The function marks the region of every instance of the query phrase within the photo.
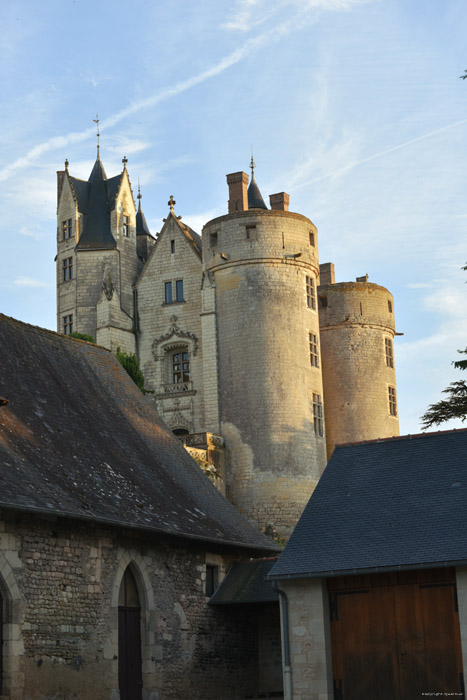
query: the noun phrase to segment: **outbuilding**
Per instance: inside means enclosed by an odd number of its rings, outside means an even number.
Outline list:
[[[337,446],[288,544],[268,576],[281,588],[285,698],[296,700],[411,700],[427,696],[465,697],[464,680],[467,657],[467,430],[454,430]]]

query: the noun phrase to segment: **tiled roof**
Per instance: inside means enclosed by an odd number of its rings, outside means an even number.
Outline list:
[[[0,346],[3,352],[0,367],[0,394],[8,403],[0,406],[0,507],[72,517],[221,543],[231,543],[261,552],[277,551],[277,547],[251,525],[212,485],[173,434],[168,431],[150,402],[133,383],[111,352],[102,347],[27,325],[0,314]]]
[[[115,208],[115,201],[120,185],[123,173],[108,180],[102,163],[98,157],[87,183],[86,196],[84,198],[84,187],[78,185],[82,191],[81,197],[76,191],[79,204],[79,209],[83,214],[83,229],[77,245],[77,249],[111,249],[116,248],[116,241],[111,232],[110,221],[110,212]],[[83,181],[77,181],[73,178],[73,186]]]
[[[274,558],[268,559],[256,560],[235,564],[230,570],[219,587],[208,602],[213,605],[247,603],[274,602],[278,601],[278,594],[271,581],[265,579],[276,559]]]
[[[271,571],[271,577],[278,578],[334,575],[383,569],[410,568],[467,562],[467,430],[455,430],[337,446],[283,553]]]

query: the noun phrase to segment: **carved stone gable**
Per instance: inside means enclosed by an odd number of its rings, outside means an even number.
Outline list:
[[[194,334],[183,330],[177,325],[178,317],[174,315],[170,317],[171,326],[168,332],[155,339],[152,344],[152,352],[155,360],[157,361],[160,359],[159,350],[159,346],[164,343],[166,343],[172,339],[185,339],[192,342],[192,352],[193,356],[197,355],[199,342],[197,336]]]

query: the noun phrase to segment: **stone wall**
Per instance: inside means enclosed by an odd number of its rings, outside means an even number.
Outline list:
[[[291,656],[293,700],[331,700],[334,696],[333,692],[331,646],[329,616],[326,582],[320,579],[306,579],[293,581],[280,581],[279,586],[286,594],[288,599],[289,639]]]
[[[332,453],[335,444],[345,443],[399,435],[398,415],[391,415],[389,403],[389,386],[396,390],[396,383],[393,340],[395,333],[394,308],[393,297],[386,288],[367,282],[355,282],[324,285],[319,287],[320,307],[319,311],[328,456]],[[387,364],[386,351],[386,339],[392,348],[392,366]]]
[[[137,284],[138,302],[138,353],[147,388],[154,392],[153,396],[159,413],[171,429],[185,429],[192,433],[206,430],[204,415],[203,349],[201,323],[201,257],[175,216],[171,212],[152,250]],[[190,377],[188,382],[180,382],[178,386],[174,383],[172,361],[174,353],[188,351]],[[176,300],[176,280],[183,280],[183,300]],[[165,283],[172,283],[172,303],[165,303]]]
[[[5,607],[4,644],[4,696],[10,700],[118,700],[118,594],[124,572],[129,565],[136,579],[142,609],[141,624],[143,700],[231,700],[256,696],[261,692],[258,669],[258,632],[264,612],[254,606],[209,606],[205,592],[206,562],[219,564],[220,579],[235,560],[245,557],[244,553],[221,554],[211,547],[208,552],[193,541],[188,547],[183,541],[110,529],[51,518],[41,520],[23,516],[14,517],[3,512],[0,522],[0,587]]]
[[[290,535],[325,466],[324,420],[319,427],[314,414],[313,397],[322,399],[323,392],[320,363],[313,367],[310,360],[309,335],[319,336],[316,285],[318,274],[318,259],[315,227],[306,217],[285,211],[251,210],[212,220],[203,228],[203,252],[205,267],[214,281],[216,300],[220,427],[227,448],[227,495],[238,508],[262,530],[285,537]],[[307,298],[307,280],[313,284],[314,304]]]

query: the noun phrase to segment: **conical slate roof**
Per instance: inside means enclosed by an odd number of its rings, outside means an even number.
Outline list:
[[[248,197],[248,209],[268,209],[263,199],[259,188],[255,180],[254,173],[255,163],[252,155],[250,167],[252,171],[250,184],[247,191]]]
[[[111,232],[110,223],[110,212],[113,208],[116,193],[120,184],[122,175],[107,180],[106,172],[98,154],[87,184],[87,199],[83,214],[83,229],[77,247],[79,249],[111,249],[116,248],[116,242]]]
[[[136,235],[146,235],[153,236],[151,234],[141,206],[141,197],[142,196],[138,195],[139,202],[138,204],[138,208],[136,216]]]

